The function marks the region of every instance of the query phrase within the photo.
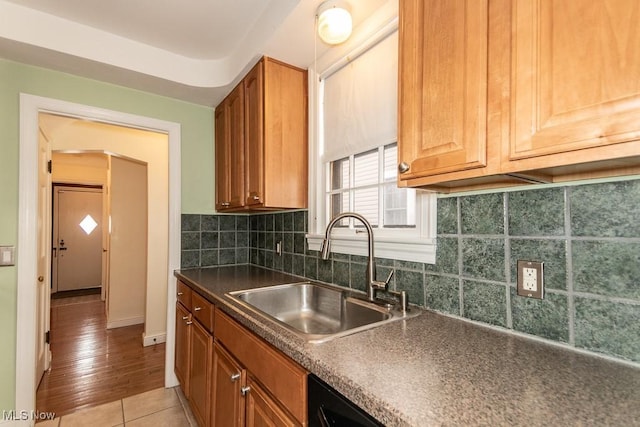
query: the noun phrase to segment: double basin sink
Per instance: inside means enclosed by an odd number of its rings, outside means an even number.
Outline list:
[[[319,343],[379,326],[391,322],[417,316],[420,311],[414,310],[402,311],[395,306],[384,302],[371,302],[353,292],[336,287],[310,282],[302,282],[231,292],[227,294],[240,305],[249,310],[278,323],[306,341],[312,343]]]

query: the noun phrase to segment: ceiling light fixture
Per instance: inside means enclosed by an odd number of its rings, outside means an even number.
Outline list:
[[[317,28],[319,37],[327,44],[334,45],[342,43],[348,39],[352,31],[352,20],[348,3],[346,1],[334,0],[329,0],[320,4],[317,10]]]

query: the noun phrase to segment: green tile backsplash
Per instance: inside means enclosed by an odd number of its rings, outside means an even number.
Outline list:
[[[410,302],[430,309],[558,342],[621,359],[640,362],[640,219],[640,179],[605,183],[446,197],[438,199],[437,252],[435,265],[387,259],[376,259],[378,277],[385,277],[395,268],[390,287],[408,291]],[[367,258],[333,253],[330,260],[322,261],[318,252],[308,250],[305,238],[308,220],[307,211],[250,215],[182,215],[182,267],[191,267],[249,263],[363,291]],[[519,258],[545,262],[545,300],[535,300],[516,296],[516,262]],[[282,241],[282,256],[276,255],[275,244]]]

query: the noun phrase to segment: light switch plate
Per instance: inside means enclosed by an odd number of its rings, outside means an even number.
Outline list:
[[[544,279],[543,275],[544,271],[542,262],[517,260],[517,295],[532,298],[543,299],[544,295]]]
[[[15,246],[0,246],[0,266],[11,266],[15,265]]]

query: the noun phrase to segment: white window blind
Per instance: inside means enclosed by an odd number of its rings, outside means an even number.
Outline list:
[[[397,53],[398,37],[395,31],[346,65],[324,79],[323,125],[324,143],[321,159],[323,163],[347,157],[351,154],[364,152],[396,141],[397,133],[397,74],[398,62]]]

